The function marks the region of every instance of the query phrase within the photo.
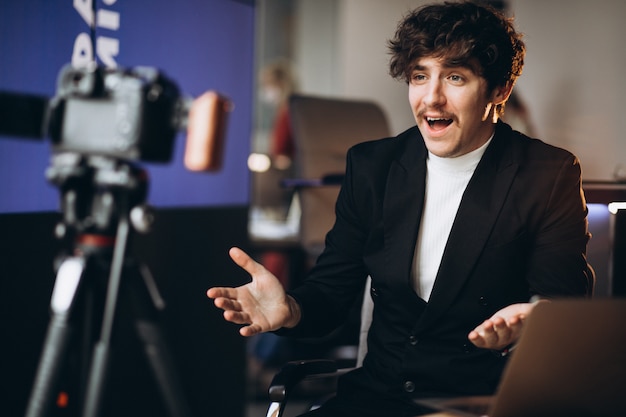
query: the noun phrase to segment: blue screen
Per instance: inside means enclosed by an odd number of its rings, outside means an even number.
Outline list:
[[[94,58],[98,64],[109,67],[126,68],[145,66],[156,68],[178,85],[182,93],[195,97],[208,90],[214,90],[230,99],[235,106],[228,118],[222,169],[213,173],[197,173],[188,171],[183,164],[185,134],[181,131],[176,140],[171,162],[162,164],[152,163],[144,164],[150,179],[148,203],[158,207],[178,206],[246,205],[249,199],[249,178],[246,161],[249,152],[252,111],[254,45],[254,9],[252,1],[219,0],[181,1],[152,0],[148,2],[114,0],[51,1],[41,0],[1,1],[0,8],[0,90],[51,97],[55,94],[57,77],[64,64]],[[59,190],[45,180],[44,174],[50,162],[50,145],[47,139],[38,141],[0,136],[0,212],[50,211],[58,209]]]

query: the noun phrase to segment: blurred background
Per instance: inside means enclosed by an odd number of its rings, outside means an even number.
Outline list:
[[[158,0],[145,4],[100,0],[60,4],[43,0],[0,3],[0,90],[47,95],[54,94],[58,70],[69,61],[93,58],[105,66],[129,67],[142,65],[158,67],[179,84],[183,92],[194,96],[213,88],[231,98],[236,106],[229,119],[222,170],[209,174],[190,173],[183,166],[184,134],[178,136],[170,164],[146,164],[151,183],[148,202],[156,208],[154,230],[135,239],[132,250],[151,267],[168,305],[165,321],[185,386],[198,413],[229,416],[258,415],[266,403],[266,388],[274,372],[287,359],[323,356],[352,359],[358,336],[358,316],[341,331],[324,341],[282,341],[272,336],[245,340],[238,336],[236,326],[224,323],[220,314],[203,295],[211,285],[240,284],[248,278],[229,262],[227,249],[234,244],[248,250],[283,280],[285,286],[297,285],[311,262],[299,241],[301,214],[297,189],[282,184],[298,175],[298,148],[289,113],[290,94],[374,102],[383,110],[392,136],[415,124],[408,105],[406,85],[388,77],[386,41],[393,36],[398,21],[407,11],[429,2],[421,0],[188,0],[173,2]],[[626,233],[619,209],[609,211],[609,203],[625,201],[626,163],[626,119],[622,115],[626,86],[621,72],[626,68],[625,27],[626,3],[621,0],[510,0],[490,2],[514,18],[527,46],[526,64],[504,118],[516,128],[576,154],[581,160],[593,236],[587,254],[598,275],[597,295],[609,296],[623,291],[622,241]],[[2,415],[20,415],[25,407],[47,325],[50,294],[54,283],[53,260],[60,248],[52,232],[59,219],[58,189],[45,182],[44,173],[50,158],[50,144],[2,136],[0,148],[0,330],[11,336],[0,352]],[[114,379],[112,415],[164,412],[154,396],[155,387],[137,355],[122,355]],[[102,12],[88,19],[91,6]]]

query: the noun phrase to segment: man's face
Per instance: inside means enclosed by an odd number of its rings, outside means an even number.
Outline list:
[[[439,157],[457,157],[468,153],[482,146],[493,134],[495,105],[504,101],[508,96],[510,89],[498,88],[488,94],[486,80],[472,71],[469,67],[454,67],[446,66],[443,60],[436,58],[423,58],[417,61],[409,80],[409,101],[418,127],[423,136],[428,150]]]

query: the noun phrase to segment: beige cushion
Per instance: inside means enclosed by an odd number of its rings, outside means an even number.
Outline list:
[[[340,99],[299,95],[290,96],[289,105],[290,119],[294,136],[296,152],[295,169],[297,177],[305,179],[318,179],[330,174],[343,174],[345,170],[346,153],[349,148],[357,143],[389,136],[389,129],[387,120],[381,108],[375,103],[367,101]],[[334,209],[339,187],[335,186],[321,186],[300,188],[299,193],[301,209],[300,232],[300,241],[305,250],[313,257],[318,255],[323,247],[325,235],[332,226],[335,218]]]

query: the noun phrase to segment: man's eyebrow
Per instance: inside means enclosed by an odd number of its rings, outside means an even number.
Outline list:
[[[477,62],[469,61],[461,62],[457,59],[453,58],[449,58],[448,60],[444,60],[443,66],[450,69],[465,69],[470,71],[476,74],[477,72],[477,65],[476,67]]]
[[[465,69],[473,72],[475,70],[468,64],[459,64],[443,62],[441,67],[447,70],[461,69]],[[412,71],[423,71],[428,69],[425,65],[416,64],[412,66]]]
[[[422,65],[416,64],[414,64],[412,68],[412,71],[422,71],[426,69],[426,67]]]

